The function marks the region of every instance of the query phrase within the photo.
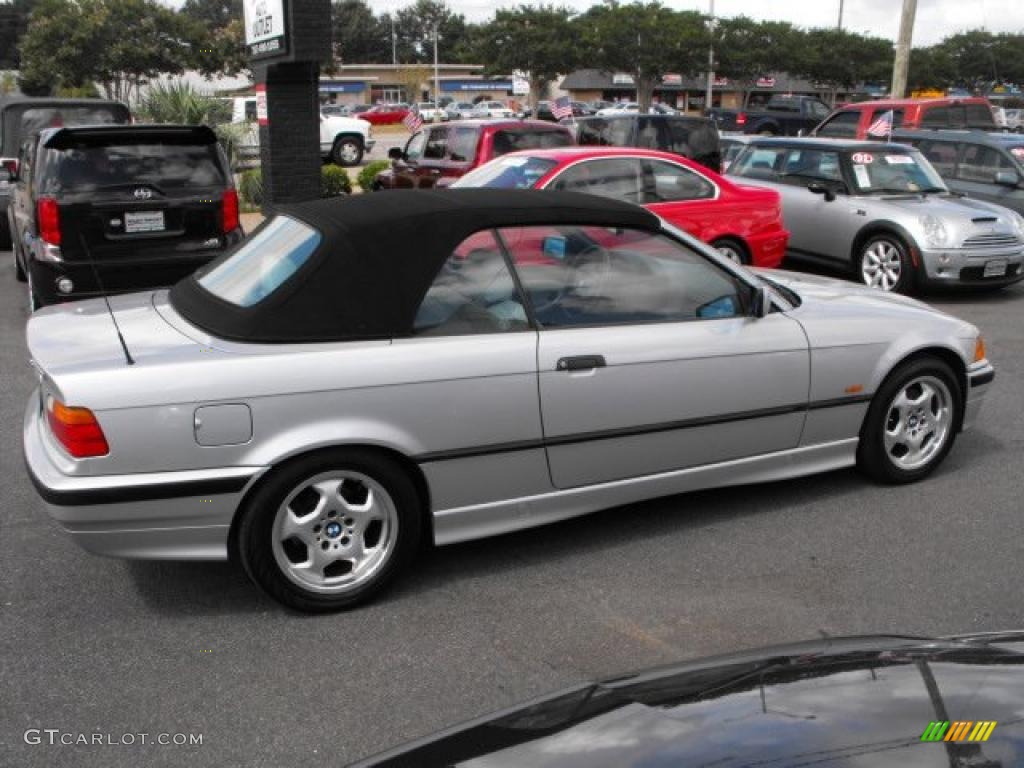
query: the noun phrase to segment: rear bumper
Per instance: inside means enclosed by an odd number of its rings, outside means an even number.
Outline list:
[[[27,406],[23,427],[23,451],[29,476],[52,518],[82,548],[95,554],[123,558],[185,560],[225,560],[228,554],[227,543],[231,522],[246,490],[263,468],[257,467],[238,467],[142,474],[97,476],[72,476],[62,472],[54,458],[56,449],[49,440],[43,421],[38,392],[34,391]]]
[[[752,267],[776,268],[780,266],[784,258],[790,234],[787,230],[780,230],[749,236],[746,239],[751,251]]]

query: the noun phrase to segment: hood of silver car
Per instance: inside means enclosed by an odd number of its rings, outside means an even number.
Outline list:
[[[900,294],[886,292],[843,279],[778,269],[754,269],[753,272],[794,290],[805,300],[809,298],[834,301],[846,297],[854,297],[859,301],[866,300],[888,306],[904,306],[938,313],[938,311],[921,301]]]
[[[915,195],[872,198],[873,203],[880,202],[916,216],[931,215],[943,221],[948,225],[953,224],[968,236],[972,233],[980,234],[991,232],[1019,234],[1006,210],[1000,206],[970,198],[931,194],[923,196]]]

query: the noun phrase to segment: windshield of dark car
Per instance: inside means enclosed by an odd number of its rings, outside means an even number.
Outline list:
[[[553,160],[544,158],[515,156],[517,157],[504,157],[481,166],[457,180],[451,187],[483,187],[513,189],[524,189],[531,188],[558,163]]]
[[[216,144],[146,143],[83,145],[62,150],[52,149],[46,151],[39,177],[43,192],[50,194],[65,192],[82,192],[135,184],[147,184],[162,191],[190,187],[224,186],[227,182],[226,173],[221,163]]]
[[[900,148],[892,151],[885,150],[879,151],[874,149],[846,152],[852,171],[852,175],[856,191],[862,194],[880,194],[915,193],[947,190],[945,183],[927,160],[919,152]]]
[[[307,261],[321,241],[321,235],[311,227],[291,217],[280,215],[270,220],[245,241],[233,254],[198,279],[199,285],[220,299],[244,307],[249,307],[263,300],[277,289]]]

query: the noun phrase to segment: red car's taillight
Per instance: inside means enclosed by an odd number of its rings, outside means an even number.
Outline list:
[[[109,453],[109,447],[104,434],[94,414],[87,408],[67,406],[49,395],[46,401],[46,416],[52,434],[71,456],[78,458],[98,457]]]
[[[37,224],[40,238],[46,243],[57,246],[61,244],[60,217],[58,203],[54,198],[42,197],[37,200]]]
[[[239,227],[239,203],[237,191],[233,188],[225,191],[222,200],[222,232],[225,234],[231,233]]]
[[[736,118],[736,124],[740,126],[745,125],[747,118],[746,113],[740,112]]]

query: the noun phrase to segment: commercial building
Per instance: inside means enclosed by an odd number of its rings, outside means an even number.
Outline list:
[[[435,87],[434,66],[425,64],[404,65],[378,64],[351,64],[337,67],[333,74],[321,76],[320,93],[324,101],[345,105],[405,102],[432,100]],[[438,90],[441,97],[448,97],[455,101],[498,100],[504,101],[523,91],[523,84],[511,77],[484,78],[482,65],[438,64]]]

